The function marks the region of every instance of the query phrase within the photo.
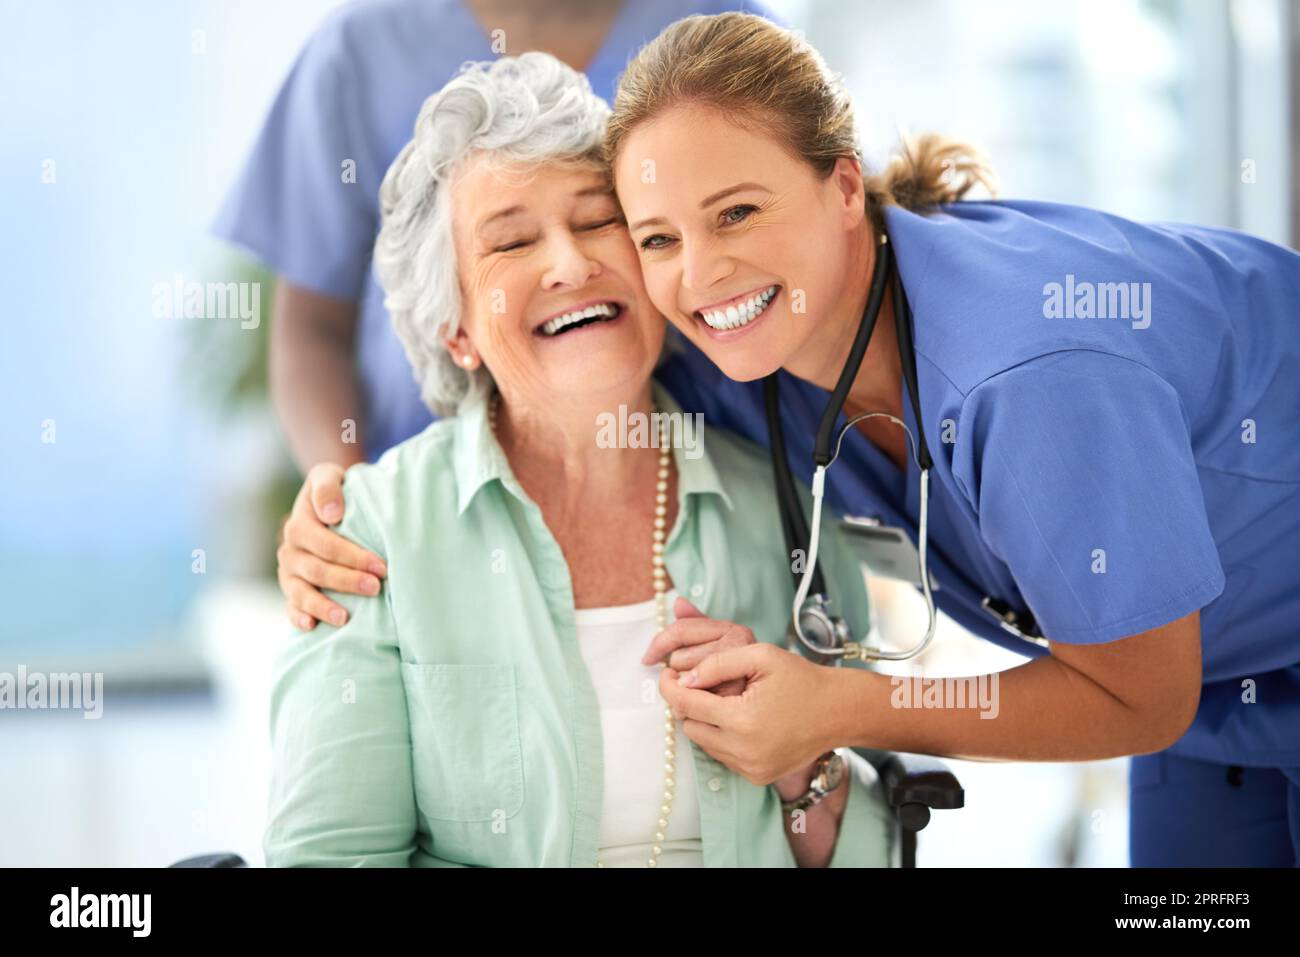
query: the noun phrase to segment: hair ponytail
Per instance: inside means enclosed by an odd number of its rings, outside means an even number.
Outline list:
[[[869,207],[875,209],[888,205],[896,205],[908,210],[921,211],[961,200],[975,185],[983,185],[992,195],[997,193],[997,178],[983,154],[971,145],[932,132],[913,137],[904,137],[899,150],[879,173],[864,173]]]

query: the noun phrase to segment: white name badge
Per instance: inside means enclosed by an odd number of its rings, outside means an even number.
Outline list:
[[[859,516],[845,516],[840,523],[841,530],[853,554],[872,576],[904,581],[920,588],[922,583],[919,573],[919,553],[904,529],[883,525],[879,519]],[[930,579],[931,591],[939,591],[939,586],[931,573]]]

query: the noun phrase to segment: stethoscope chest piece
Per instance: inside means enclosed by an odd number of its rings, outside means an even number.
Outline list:
[[[831,614],[828,601],[824,595],[814,595],[802,604],[799,614],[799,630],[795,629],[792,621],[788,636],[793,644],[798,644],[804,656],[818,664],[832,664],[851,653],[854,646],[851,630],[847,622],[842,618]]]

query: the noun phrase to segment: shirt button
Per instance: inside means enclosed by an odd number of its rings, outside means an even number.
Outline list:
[[[716,792],[720,790],[722,786],[722,781],[720,777],[713,777],[708,780],[707,785],[710,791]]]
[[[694,598],[698,598],[702,596],[704,592],[704,588],[702,584],[696,583],[690,588],[690,595]]]

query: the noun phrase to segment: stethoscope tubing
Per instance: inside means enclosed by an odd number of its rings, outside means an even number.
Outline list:
[[[910,325],[911,315],[887,236],[883,232],[863,317],[845,365],[823,413],[814,446],[813,507],[811,530],[802,531],[802,509],[793,490],[789,462],[785,459],[775,378],[771,380],[767,405],[782,522],[789,546],[791,536],[807,537],[808,547],[806,563],[792,606],[792,628],[800,643],[819,656],[872,660],[905,660],[921,654],[933,639],[938,620],[927,568],[929,471],[932,464],[920,422],[920,409]],[[928,613],[928,625],[923,639],[912,648],[904,651],[888,651],[851,641],[832,647],[822,647],[809,640],[803,629],[801,619],[815,581],[819,592],[825,592],[824,580],[817,571],[826,472],[838,457],[845,434],[859,421],[876,416],[886,417],[904,429],[920,473],[920,517],[918,543],[918,573]],[[919,442],[905,422],[887,412],[870,412],[857,415],[838,431],[832,453],[829,439],[867,350],[891,276],[902,373],[920,435]],[[823,593],[818,605],[827,603]]]

